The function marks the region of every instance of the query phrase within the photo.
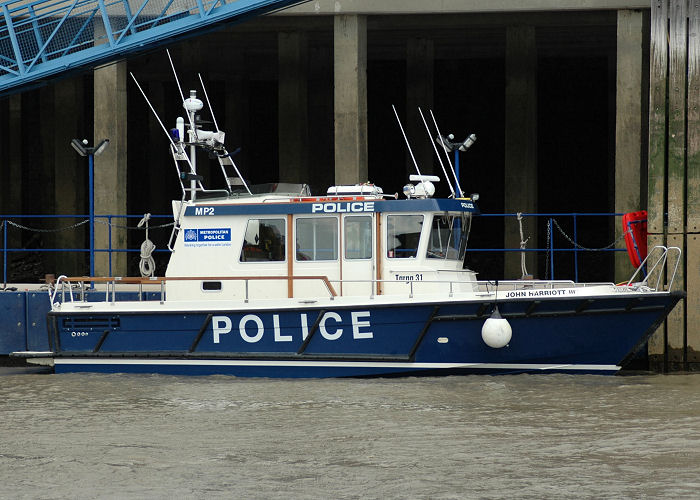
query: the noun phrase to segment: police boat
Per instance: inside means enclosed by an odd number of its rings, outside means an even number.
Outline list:
[[[185,114],[168,135],[182,190],[181,199],[173,201],[174,226],[169,245],[172,254],[164,277],[60,277],[51,291],[48,330],[50,351],[14,353],[51,366],[55,372],[128,372],[198,375],[225,374],[243,377],[360,377],[537,372],[614,373],[634,357],[684,294],[666,291],[660,280],[666,272],[671,285],[676,272],[669,262],[679,262],[679,248],[654,248],[627,284],[526,280],[483,282],[464,263],[472,219],[478,212],[475,197],[464,197],[459,186],[448,199],[433,198],[437,176],[412,175],[401,199],[385,195],[380,187],[370,184],[332,186],[324,195],[313,196],[306,184],[248,185],[225,147],[222,130],[204,131],[194,121],[203,104],[194,91],[183,102]],[[195,165],[198,148],[217,158],[227,187],[221,190],[206,190]],[[120,300],[120,290],[136,290],[133,300]],[[93,301],[97,289],[103,299]]]

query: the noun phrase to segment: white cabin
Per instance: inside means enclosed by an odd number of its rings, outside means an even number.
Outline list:
[[[298,299],[334,296],[364,296],[405,294],[409,285],[415,294],[445,292],[445,282],[453,282],[453,292],[473,290],[476,274],[463,265],[472,214],[477,210],[470,199],[428,199],[386,200],[379,188],[358,186],[331,187],[329,196],[317,197],[278,193],[246,195],[172,203],[179,226],[166,276],[198,279],[168,280],[167,301],[293,298]],[[293,190],[297,193],[309,190]]]

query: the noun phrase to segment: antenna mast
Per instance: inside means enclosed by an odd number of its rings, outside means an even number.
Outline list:
[[[217,156],[224,178],[224,179],[229,187],[229,193],[231,193],[231,185],[224,165],[228,162],[233,168],[248,193],[252,195],[252,193],[233,160],[233,155],[237,153],[235,150],[233,154],[229,154],[225,147],[223,156],[217,152]],[[207,91],[200,73],[198,75],[204,94],[208,106],[218,135],[221,134],[222,142],[223,144],[223,132],[220,131],[215,116]]]
[[[399,118],[398,114],[394,105],[392,103],[392,108],[396,117],[398,123],[408,149],[416,170],[422,181],[422,175],[420,171],[417,163],[414,156],[408,140],[401,122]]]
[[[198,73],[198,77],[202,86],[202,87],[207,104],[210,111],[215,128],[218,132],[220,130],[217,123],[214,112],[213,111],[203,80],[200,73]]]
[[[451,192],[453,199],[455,196],[455,192],[452,186],[445,168],[438,151],[436,147],[435,143],[432,139],[430,130],[420,107],[418,107],[419,112],[427,132],[429,140],[432,145],[438,159],[449,188]]]
[[[442,139],[442,135],[438,126],[434,114],[431,108],[430,112],[433,122],[438,133],[438,137],[442,146],[455,182],[458,192],[460,198],[463,197],[463,192],[460,185],[448,153],[447,148]]]

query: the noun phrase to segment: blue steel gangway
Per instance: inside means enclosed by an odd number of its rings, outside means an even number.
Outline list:
[[[9,0],[0,3],[0,96],[15,92],[44,80],[109,62],[133,53],[152,49],[180,37],[208,29],[219,23],[239,22],[249,18],[303,2],[299,0],[23,0]]]

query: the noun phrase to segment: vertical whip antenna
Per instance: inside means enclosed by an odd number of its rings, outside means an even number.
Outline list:
[[[170,54],[169,49],[166,49],[166,51],[174,76],[182,100],[184,103],[185,98],[181,88],[179,80]]]
[[[176,145],[157,113],[153,107],[139,83],[131,71],[129,76],[131,76],[152,112],[154,116],[160,125],[162,129],[166,135],[172,147],[176,148]],[[184,157],[187,161],[190,167],[191,172],[195,173],[193,166],[188,157],[185,154]]]
[[[427,132],[429,140],[432,145],[438,159],[444,175],[451,192],[453,198],[455,196],[455,192],[452,186],[445,168],[434,141],[433,141],[430,130],[427,123],[423,113],[420,107],[418,107],[419,112]]]
[[[166,49],[166,51],[173,73],[183,104],[185,103],[185,100],[178,76],[176,71],[174,65],[169,49]],[[193,118],[188,110],[187,112],[188,120],[190,124],[190,130],[194,135],[196,141],[197,137],[196,132],[196,127]],[[182,137],[181,140],[185,140]]]
[[[173,145],[175,144],[157,113],[153,107],[139,83],[131,71],[130,75],[137,86],[139,90],[153,114],[168,138],[169,142]]]
[[[199,80],[202,87],[207,104],[211,114],[214,125],[217,131],[219,131],[220,130],[217,123],[213,110],[210,100],[209,100],[207,91],[200,73],[198,73]]]
[[[396,117],[398,123],[403,136],[409,151],[411,157],[415,167],[418,174],[422,180],[422,175],[420,171],[417,163],[414,156],[411,148],[400,119],[395,107],[392,103],[392,108]]]
[[[430,112],[433,122],[438,133],[439,138],[449,165],[458,191],[459,197],[463,197],[463,193],[454,169],[449,155],[446,146],[442,140],[442,135],[438,126],[434,114],[431,108]]]

